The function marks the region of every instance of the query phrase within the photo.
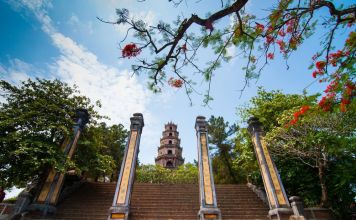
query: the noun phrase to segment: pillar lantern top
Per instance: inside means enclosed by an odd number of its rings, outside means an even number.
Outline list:
[[[208,125],[207,121],[206,121],[204,116],[197,116],[195,126],[196,131],[199,132],[199,131],[202,132],[207,132],[208,128]]]
[[[135,113],[134,112],[133,117],[130,118],[131,124],[130,128],[134,130],[142,129],[142,128],[144,125],[144,121],[142,113]]]
[[[262,126],[262,124],[257,117],[250,117],[248,120],[248,130],[251,135],[255,132],[261,132],[263,131]]]

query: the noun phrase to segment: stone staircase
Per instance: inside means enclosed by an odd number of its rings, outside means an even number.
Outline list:
[[[199,208],[199,192],[198,185],[188,184],[176,184],[172,185],[164,184],[152,184],[134,183],[131,205],[131,220],[149,220],[172,219],[197,220],[197,215]],[[57,214],[49,219],[73,219],[71,220],[81,219],[94,220],[98,219],[107,220],[108,210],[112,203],[116,185],[115,183],[86,183],[70,196],[58,205]],[[216,185],[217,202],[222,214],[222,219],[257,220],[267,220],[268,208],[246,185]],[[32,219],[41,219],[41,217],[34,217],[33,215]]]

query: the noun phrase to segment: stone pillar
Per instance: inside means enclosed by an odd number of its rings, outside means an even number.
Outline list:
[[[208,125],[204,116],[197,116],[195,126],[196,131],[198,148],[199,179],[200,203],[200,209],[198,213],[200,220],[211,219],[221,220],[221,214],[220,210],[217,206],[217,203],[213,176],[211,162],[209,155],[208,138],[208,131],[207,129]]]
[[[61,191],[65,177],[65,174],[58,172],[53,168],[52,168],[49,173],[44,184],[43,185],[38,196],[35,198],[34,203],[35,207],[37,203],[37,208],[43,209],[41,205],[45,205],[45,212],[50,211],[48,212],[52,212],[55,210],[54,206],[56,205],[61,192]],[[71,158],[76,150],[76,145],[80,135],[85,126],[89,120],[89,113],[84,109],[78,109],[76,113],[76,123],[73,129],[73,136],[65,138],[61,146],[64,152],[64,154],[67,158]]]
[[[128,141],[126,147],[124,156],[121,167],[120,173],[117,184],[115,194],[111,208],[109,210],[109,215],[108,220],[117,219],[122,219],[129,220],[130,201],[135,174],[141,134],[144,124],[143,115],[140,113],[135,113],[130,119],[131,121],[130,132]]]
[[[290,217],[290,220],[305,220],[304,215],[304,207],[303,202],[301,198],[297,196],[293,196],[289,198],[289,200],[291,204],[292,209],[294,214]]]
[[[262,128],[262,124],[259,122],[257,118],[253,117],[248,120],[248,129],[251,135],[254,146],[254,150],[257,158],[267,196],[270,209],[269,214],[270,219],[276,219],[281,220],[288,219],[293,213],[288,200],[281,180],[277,169],[267,148],[267,146],[263,138],[264,136]]]

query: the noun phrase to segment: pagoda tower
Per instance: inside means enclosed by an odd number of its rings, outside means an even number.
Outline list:
[[[171,122],[170,122],[166,124],[163,132],[162,133],[162,137],[160,140],[160,145],[158,148],[158,155],[155,159],[155,161],[156,165],[160,165],[166,168],[176,168],[184,163],[184,159],[182,157],[182,149],[180,145],[179,133],[177,130],[177,125]]]

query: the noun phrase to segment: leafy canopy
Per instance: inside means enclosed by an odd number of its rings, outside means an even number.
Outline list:
[[[77,165],[78,173],[82,173],[87,178],[91,178],[96,179],[100,177],[108,176],[113,181],[117,181],[118,173],[120,169],[126,144],[126,139],[128,135],[128,132],[122,124],[109,126],[103,122],[96,125],[88,126],[83,133],[78,143],[78,151],[75,156],[74,160]]]
[[[89,99],[81,95],[76,87],[71,87],[64,83],[58,80],[43,80],[39,79],[33,80],[30,79],[23,82],[19,85],[12,85],[4,80],[0,81],[1,100],[0,101],[0,178],[0,184],[8,187],[13,186],[23,186],[35,177],[39,175],[50,167],[54,167],[59,170],[64,171],[68,164],[63,163],[66,159],[60,149],[59,146],[64,137],[72,134],[72,130],[74,123],[75,113],[78,108],[82,108],[87,109],[91,117],[91,123],[93,123],[98,119],[102,118],[95,110]]]

